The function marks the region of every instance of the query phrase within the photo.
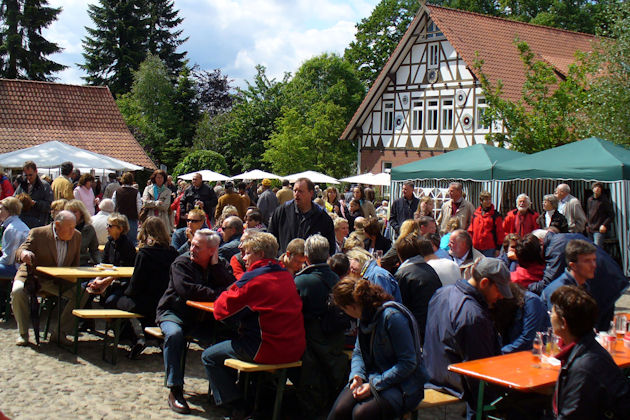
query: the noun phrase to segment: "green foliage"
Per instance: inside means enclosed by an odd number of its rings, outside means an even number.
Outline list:
[[[1,0],[0,5],[0,77],[11,78],[21,78],[33,80],[52,81],[56,79],[51,75],[68,67],[51,60],[47,57],[62,50],[57,44],[46,40],[40,32],[56,20],[62,8],[53,8],[48,6],[47,0]]]
[[[85,64],[78,65],[88,73],[84,80],[93,85],[108,85],[115,97],[129,91],[133,82],[133,72],[136,71],[149,53],[157,55],[164,61],[171,76],[177,76],[184,66],[185,53],[177,53],[175,49],[186,40],[180,38],[182,30],[174,30],[183,20],[177,17],[178,11],[173,11],[173,2],[169,0],[99,0],[99,4],[88,4],[88,13],[94,24],[94,28],[86,28],[88,34],[83,42]]]
[[[265,142],[264,160],[270,164],[275,173],[289,173],[313,169],[339,177],[352,173],[356,155],[356,145],[348,141],[339,141],[339,137],[362,99],[365,92],[361,83],[350,64],[337,55],[324,54],[309,60],[302,65],[287,87],[287,104],[282,110],[282,116],[278,119],[276,129],[269,141]]]
[[[183,174],[206,169],[214,171],[223,174],[227,173],[227,165],[223,156],[216,152],[209,150],[197,150],[191,152],[177,165],[173,171],[174,178]]]
[[[526,82],[523,87],[523,97],[517,102],[512,102],[501,97],[503,84],[499,80],[494,87],[482,71],[483,61],[477,60],[474,64],[489,107],[484,114],[484,123],[489,124],[494,120],[502,120],[508,135],[498,133],[488,134],[485,138],[502,144],[508,141],[514,150],[527,153],[532,153],[565,144],[580,139],[581,133],[575,129],[577,122],[583,114],[586,98],[586,93],[583,88],[585,79],[585,69],[577,66],[572,66],[566,80],[559,80],[551,66],[544,62],[535,60],[535,55],[526,43],[515,41],[524,64],[526,76]]]
[[[196,149],[208,149],[216,151],[224,156],[231,174],[253,169],[270,169],[262,159],[265,148],[264,142],[269,139],[275,127],[275,121],[281,114],[281,110],[286,100],[285,90],[289,76],[287,73],[282,81],[271,80],[265,75],[266,69],[262,66],[256,66],[257,73],[252,83],[247,82],[247,88],[238,90],[232,109],[227,113],[213,116],[206,114],[198,126],[194,144]]]
[[[199,118],[199,111],[195,101],[195,86],[188,70],[184,69],[176,81],[173,81],[165,64],[159,57],[149,54],[146,60],[141,64],[139,69],[134,75],[134,82],[130,92],[121,96],[117,102],[126,122],[141,144],[159,163],[165,164],[170,168],[174,167],[183,155],[192,147],[194,131]]]
[[[579,122],[580,130],[592,136],[597,136],[621,144],[630,145],[630,3],[626,2],[618,9],[612,12],[617,20],[612,23],[611,31],[607,33],[611,38],[603,40],[591,56],[585,58],[585,66],[592,76],[587,78],[587,104],[584,112],[585,118]]]
[[[364,85],[370,87],[387,61],[389,57],[404,34],[419,8],[419,2],[415,0],[382,0],[375,8],[370,16],[361,20],[356,26],[357,31],[354,39],[344,53],[344,58],[351,63]]]

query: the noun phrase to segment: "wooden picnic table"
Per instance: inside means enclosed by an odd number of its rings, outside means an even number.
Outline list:
[[[100,269],[96,267],[68,267],[46,266],[37,266],[35,272],[75,284],[75,302],[80,302],[82,295],[81,283],[78,279],[89,279],[97,277],[105,277],[109,276],[117,278],[125,278],[133,276],[134,267],[114,267],[110,269]],[[57,329],[58,345],[60,345],[61,334],[59,333],[61,328],[61,312],[60,303],[63,292],[63,285],[60,281],[58,292],[58,300],[57,304],[58,312],[58,322]],[[74,343],[73,352],[77,353],[78,329],[78,318],[75,324],[74,339]]]
[[[195,301],[187,300],[186,303],[189,306],[205,311],[213,313],[214,311],[214,302],[209,302]]]
[[[543,363],[528,350],[519,352],[453,364],[448,367],[448,370],[480,380],[477,409],[477,419],[482,419],[484,411],[491,411],[492,407],[483,405],[484,389],[487,383],[493,384],[523,392],[544,392],[555,386],[561,366],[553,366],[547,363]],[[630,366],[630,349],[626,348],[621,340],[617,340],[615,350],[612,355],[617,365],[623,368]]]

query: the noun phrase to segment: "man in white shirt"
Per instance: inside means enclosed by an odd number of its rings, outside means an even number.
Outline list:
[[[96,232],[99,245],[104,245],[107,241],[108,236],[107,227],[107,220],[114,211],[114,204],[113,200],[109,199],[103,199],[99,204],[100,211],[96,215],[91,218],[92,224]]]

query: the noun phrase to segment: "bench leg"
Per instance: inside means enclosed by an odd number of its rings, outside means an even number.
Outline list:
[[[82,309],[81,304],[82,299],[84,293],[81,286],[81,284],[78,280],[76,284],[75,297],[76,309]],[[74,335],[73,354],[77,354],[78,350],[79,323],[79,318],[75,316],[74,331]]]
[[[273,415],[272,420],[278,420],[280,413],[283,395],[284,389],[286,382],[286,378],[287,374],[286,369],[281,369],[278,374],[279,378],[278,379],[279,382],[277,387],[274,405]]]

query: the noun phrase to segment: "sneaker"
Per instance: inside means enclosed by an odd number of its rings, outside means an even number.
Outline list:
[[[28,346],[29,344],[29,337],[28,333],[24,334],[20,334],[16,340],[16,345],[19,346]]]
[[[171,410],[179,414],[189,414],[191,411],[183,395],[183,391],[181,389],[173,388],[170,392],[168,398],[168,403]]]
[[[137,359],[142,352],[146,347],[146,344],[141,342],[136,342],[132,347],[130,351],[127,356],[129,360],[133,360]]]

